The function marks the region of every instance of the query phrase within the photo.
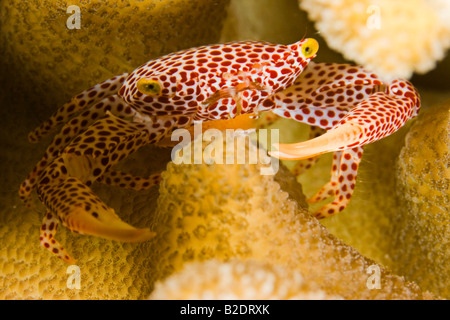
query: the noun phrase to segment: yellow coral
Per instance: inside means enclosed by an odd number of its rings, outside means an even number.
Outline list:
[[[273,43],[288,44],[296,42],[305,37],[314,37],[319,43],[319,51],[315,61],[340,62],[346,62],[341,55],[329,49],[327,44],[320,35],[319,33],[315,32],[314,25],[308,19],[306,13],[299,8],[296,0],[231,0],[229,9],[222,32],[221,41],[223,42],[239,40],[253,40],[268,41]]]
[[[300,11],[294,1],[266,0],[231,0],[229,9],[229,13],[226,19],[222,33],[222,41],[241,40],[261,40],[287,44],[299,41],[307,29],[306,23],[307,21],[305,14]]]
[[[183,269],[188,262],[200,262],[214,258],[223,262],[233,258],[240,259],[250,266],[253,261],[268,272],[281,272],[279,268],[286,268],[288,274],[299,273],[310,290],[301,289],[288,297],[311,295],[322,292],[328,297],[337,295],[346,298],[402,298],[409,299],[432,298],[430,294],[421,292],[417,286],[389,273],[381,266],[363,257],[328,233],[306,210],[300,184],[282,167],[277,176],[260,175],[261,165],[176,165],[170,162],[161,185],[157,211],[153,212],[156,199],[155,190],[136,192],[110,188],[96,188],[100,196],[119,212],[124,220],[138,226],[150,226],[157,234],[155,240],[139,244],[125,244],[93,237],[70,234],[65,228],[60,230],[59,237],[77,257],[81,273],[81,290],[67,288],[67,265],[41,248],[38,239],[40,218],[36,213],[23,209],[14,190],[1,195],[3,202],[11,204],[1,214],[0,238],[3,244],[0,256],[0,297],[8,299],[16,298],[73,299],[132,299],[149,297],[155,283]],[[144,154],[132,156],[124,166],[133,163],[133,168],[156,167],[154,162],[160,155],[152,147]],[[381,289],[368,289],[367,282],[369,276],[367,268],[373,265],[380,268]],[[6,176],[5,182],[11,185],[19,184],[20,178],[15,174]],[[15,151],[5,154],[7,166],[16,162]],[[275,275],[277,289],[283,287],[287,280]],[[22,161],[30,162],[24,156]]]
[[[448,114],[449,102],[431,106],[421,112],[413,126],[409,125],[393,135],[379,142],[369,145],[365,149],[365,155],[360,167],[357,187],[352,201],[344,211],[332,218],[321,221],[331,232],[367,256],[385,265],[398,274],[445,298],[449,297],[448,261],[450,254],[447,244],[450,238],[448,223],[449,206],[448,201],[448,152],[449,118]],[[322,181],[328,178],[327,169],[330,163],[325,161],[304,174],[300,179],[307,194],[312,191],[309,185],[318,180]],[[435,103],[428,100],[439,100],[443,96],[427,93],[427,105]]]
[[[450,45],[450,26],[449,22],[450,10],[450,5],[448,1],[434,0],[414,0],[410,1],[396,0],[331,1],[321,0],[299,0],[300,6],[309,13],[309,17],[315,22],[316,27],[332,49],[342,53],[346,58],[375,71],[380,75],[388,79],[397,78],[410,78],[413,72],[423,73],[430,70],[435,66],[436,62],[444,57],[445,52]]]
[[[154,0],[132,1],[111,0],[107,2],[99,0],[88,0],[80,2],[65,0],[25,0],[0,1],[0,54],[2,58],[0,68],[0,76],[11,95],[17,98],[26,98],[29,105],[28,110],[42,119],[73,96],[93,85],[119,74],[130,71],[153,58],[185,48],[217,42],[219,37],[229,0]],[[80,8],[80,29],[68,29],[66,22],[75,12],[67,11],[68,7],[75,4]]]
[[[139,244],[125,244],[89,237],[70,234],[62,228],[57,236],[80,258],[82,281],[82,290],[68,289],[66,285],[67,277],[65,264],[55,259],[39,246],[38,235],[41,216],[34,212],[24,209],[17,196],[17,186],[30,166],[37,161],[41,153],[41,146],[31,146],[26,143],[26,128],[34,125],[32,117],[24,117],[29,110],[24,106],[7,104],[1,109],[2,131],[0,138],[3,146],[11,146],[0,154],[3,161],[1,179],[7,189],[0,192],[0,199],[4,206],[0,211],[0,237],[2,244],[0,252],[0,298],[44,298],[48,299],[67,298],[123,298],[144,298],[148,296],[155,281],[173,273],[173,268],[155,269],[155,265],[165,267],[154,253],[161,253],[160,244],[147,243]],[[424,294],[414,285],[383,271],[383,292],[369,292],[363,283],[368,276],[363,267],[352,269],[352,263],[366,266],[372,262],[357,255],[355,251],[339,242],[324,229],[311,222],[303,210],[294,213],[292,200],[276,202],[274,207],[269,207],[268,212],[273,214],[274,220],[268,219],[267,215],[262,215],[263,221],[272,222],[282,218],[280,212],[287,215],[286,219],[295,226],[289,226],[287,236],[294,235],[291,245],[284,244],[280,250],[300,248],[292,251],[295,257],[285,260],[300,268],[285,270],[290,273],[313,269],[317,266],[319,275],[332,265],[330,261],[335,262],[335,269],[328,278],[318,277],[322,281],[330,281],[332,287],[327,290],[341,289],[333,282],[349,282],[353,285],[343,289],[346,297],[375,298],[429,298],[430,294]],[[298,186],[288,174],[283,173],[277,177],[277,181],[250,179],[244,175],[256,173],[248,169],[228,169],[221,173],[216,169],[201,171],[212,175],[213,183],[209,186],[201,183],[205,177],[194,174],[206,201],[211,201],[211,208],[222,209],[223,203],[231,203],[233,208],[245,208],[245,198],[264,203],[264,197],[278,197],[285,198],[286,194],[278,188],[289,190],[290,196],[301,204],[303,198]],[[97,190],[102,198],[114,207],[126,221],[142,227],[150,225],[156,199],[156,189],[140,193],[130,192],[108,187]],[[134,156],[128,162],[133,171],[146,167],[151,168],[169,159],[169,152],[161,153],[159,149],[150,148],[144,157]],[[176,186],[175,181],[182,181],[180,188],[188,188],[186,195],[173,194],[176,199],[183,200],[195,192],[189,187],[191,171],[184,172],[171,172],[176,176],[169,185]],[[220,194],[223,190],[217,182],[218,177],[225,183],[231,183],[246,191],[233,201]],[[278,267],[259,261],[243,261],[247,266],[277,274]],[[0,41],[11,41],[12,48],[19,46],[26,52],[27,41],[14,43],[14,35],[10,29],[7,34],[2,34]],[[166,231],[167,237],[172,232],[179,232],[178,227],[169,230],[164,226],[154,227]],[[359,226],[357,234],[371,234],[364,227]],[[187,266],[182,259],[177,268],[181,273]],[[230,210],[225,217],[234,219],[237,210]],[[391,290],[396,285],[400,286],[399,295],[395,296]],[[297,230],[296,218],[307,223]],[[12,16],[1,16],[0,21],[9,23]],[[33,56],[19,54],[20,59],[26,61]],[[36,101],[40,101],[43,91],[36,92]],[[310,285],[315,279],[309,276],[304,283]],[[5,92],[0,91],[0,101],[5,102]],[[161,205],[160,214],[169,213],[165,207]],[[354,292],[348,292],[355,289],[352,279],[356,279],[358,287]],[[63,83],[69,86],[73,83],[62,77]],[[7,6],[17,2],[2,2],[0,6]],[[305,263],[312,256],[313,267]],[[11,50],[9,46],[0,46],[0,50]],[[34,87],[34,80],[23,84]],[[255,246],[251,243],[251,247],[261,251],[262,246]],[[19,6],[29,6],[30,2],[22,2]],[[89,61],[97,62],[95,53]],[[236,183],[241,177],[241,172],[244,176],[242,183]],[[163,199],[168,199],[167,185]],[[269,248],[276,250],[276,243],[272,243]],[[376,243],[378,239],[372,238],[368,243]],[[28,91],[19,86],[19,93]],[[1,54],[11,62],[11,56]],[[257,213],[266,212],[263,208],[259,208]],[[217,224],[230,225],[222,220]],[[334,259],[341,254],[344,260]],[[344,264],[344,271],[341,279],[340,272]],[[6,14],[8,10],[0,10],[0,14]],[[252,214],[252,221],[260,221]],[[19,110],[12,114],[7,110]],[[182,258],[190,258],[190,252]],[[77,77],[84,82],[87,78]],[[277,257],[275,262],[284,261]],[[202,235],[201,228],[196,234]],[[251,184],[244,188],[248,180]],[[185,213],[184,208],[177,213]],[[17,66],[15,61],[10,67]],[[266,192],[262,197],[261,189]],[[174,248],[165,248],[168,252]],[[27,14],[27,9],[20,13]],[[301,250],[306,253],[302,257]],[[284,176],[282,184],[280,178]]]
[[[445,297],[450,297],[450,165],[450,100],[423,113],[412,127],[406,138],[406,143],[399,156],[397,172],[399,189],[398,193],[403,200],[402,213],[395,222],[397,231],[393,239],[390,254],[396,262],[396,272],[400,272],[410,279],[414,279],[422,286]]]
[[[45,0],[16,1],[0,1],[0,91],[1,151],[2,168],[0,172],[2,183],[0,218],[0,298],[7,299],[120,299],[133,299],[147,297],[151,290],[144,258],[149,243],[131,245],[72,234],[61,228],[58,233],[58,239],[67,244],[68,250],[80,256],[81,290],[69,289],[66,284],[68,276],[66,272],[67,266],[44,253],[39,245],[39,228],[43,213],[26,209],[17,197],[17,189],[21,180],[42,155],[42,146],[48,144],[48,139],[39,145],[30,145],[27,141],[27,132],[36,126],[58,106],[80,91],[106,78],[131,70],[151,58],[184,48],[218,41],[222,20],[225,16],[228,0],[179,0],[105,1],[89,0],[77,3],[81,11],[81,29],[68,30],[65,23],[72,13],[67,13],[67,7],[75,3],[68,1]],[[97,188],[96,192],[117,210],[123,218],[129,222],[143,227],[149,224],[147,212],[152,210],[152,198],[156,203],[157,187],[147,192],[134,193],[108,188]],[[131,171],[138,167],[160,169],[170,158],[170,151],[148,148],[147,158],[131,157],[134,161]]]
[[[329,295],[338,295],[348,299],[411,299],[432,298],[430,294],[421,292],[415,284],[406,282],[400,277],[391,274],[375,262],[361,256],[357,251],[346,245],[328,233],[324,227],[304,209],[304,197],[298,195],[299,185],[295,183],[295,178],[283,169],[276,176],[260,175],[261,165],[235,165],[179,164],[169,163],[161,185],[158,206],[151,229],[157,233],[152,252],[152,268],[155,282],[182,270],[187,263],[210,260],[227,261],[231,259],[249,260],[269,264],[274,267],[281,266],[293,272],[299,272],[308,283]],[[368,269],[370,265],[379,270],[381,277],[381,290],[369,289],[367,282],[369,278]],[[173,281],[182,281],[179,285],[183,288],[182,276],[176,276]],[[284,188],[291,190],[290,194],[282,190],[281,184]],[[202,288],[203,280],[198,280]],[[213,278],[215,273],[211,272]]]
[[[23,144],[16,139],[14,143],[18,148],[2,153],[2,162],[6,168],[14,168],[14,170],[2,170],[1,179],[5,183],[3,191],[0,195],[0,200],[3,205],[0,212],[0,299],[142,299],[148,297],[152,289],[152,284],[149,280],[150,273],[148,257],[151,249],[151,243],[129,244],[106,240],[94,237],[73,234],[63,227],[58,230],[58,240],[64,242],[67,248],[79,258],[77,264],[80,268],[81,280],[81,289],[67,287],[67,282],[72,273],[67,273],[69,266],[44,250],[39,243],[39,230],[43,213],[42,208],[38,212],[25,208],[18,198],[16,190],[21,178],[20,172],[25,172],[28,166],[34,162],[33,156],[40,153],[26,151],[26,135],[22,134]],[[151,213],[155,206],[158,193],[156,188],[140,192],[131,192],[117,188],[95,186],[95,190],[107,203],[112,205],[125,221],[143,227],[148,226],[152,218]],[[170,154],[150,147],[144,154],[132,156],[129,160],[138,168],[162,169]],[[4,128],[10,134],[15,132],[12,124]],[[10,144],[8,135],[2,133],[1,140]]]

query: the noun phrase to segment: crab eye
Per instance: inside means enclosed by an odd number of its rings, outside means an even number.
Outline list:
[[[318,43],[315,39],[311,38],[308,38],[302,45],[302,53],[305,58],[310,58],[316,54],[319,48],[319,44]]]
[[[137,90],[143,94],[146,95],[160,95],[162,90],[162,88],[159,82],[159,81],[151,79],[140,79],[137,83]]]

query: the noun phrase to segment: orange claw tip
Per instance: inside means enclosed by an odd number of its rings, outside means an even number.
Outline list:
[[[352,145],[355,146],[360,142],[363,130],[360,126],[352,123],[345,123],[334,128],[328,131],[324,134],[316,138],[299,143],[287,144],[272,144],[279,151],[271,152],[270,155],[284,160],[299,160],[314,157],[329,152],[341,150],[347,148]]]
[[[310,158],[324,153],[328,152],[328,150],[314,148],[309,141],[304,142],[289,144],[273,144],[274,148],[279,149],[276,151],[272,151],[268,154],[273,157],[278,158],[282,160],[298,160]]]
[[[97,229],[93,228],[91,235],[98,236],[107,239],[123,242],[131,243],[148,241],[156,236],[156,233],[149,230],[149,228],[135,228],[123,222],[123,225],[111,226],[102,226]],[[86,232],[87,235],[91,232]]]
[[[131,231],[130,231],[129,235],[121,239],[119,239],[119,241],[130,242],[142,242],[147,241],[155,237],[156,233],[151,231],[147,228],[143,228],[141,229],[135,229]]]
[[[101,237],[107,239],[125,242],[143,242],[151,239],[157,234],[146,228],[135,228],[121,220],[114,212],[114,210],[110,208],[105,210],[97,210],[98,218],[94,218],[90,212],[87,212],[80,207],[78,207],[69,214],[66,220],[66,226],[72,230],[81,233]]]

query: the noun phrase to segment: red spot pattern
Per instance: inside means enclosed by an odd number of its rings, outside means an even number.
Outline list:
[[[266,93],[270,95],[287,87],[300,75],[309,60],[300,59],[300,41],[297,46],[276,45],[268,43],[247,41],[194,48],[171,54],[149,62],[136,70],[130,75],[124,85],[125,89],[121,89],[123,98],[139,112],[148,115],[153,115],[157,108],[159,112],[166,111],[167,116],[173,114],[173,110],[168,107],[175,103],[171,97],[165,102],[155,106],[154,102],[147,102],[145,97],[137,95],[136,83],[144,74],[146,78],[158,80],[170,96],[183,97],[184,104],[176,111],[182,111],[186,114],[196,114],[195,120],[209,120],[233,117],[237,100],[243,100],[241,113],[251,113],[266,100]],[[241,95],[243,91],[251,92],[248,98]],[[217,100],[217,104],[213,103],[214,111],[210,109],[211,101]],[[200,104],[191,105],[190,101],[196,101]],[[173,76],[168,79],[166,75]],[[189,94],[190,98],[185,97]]]
[[[146,144],[159,142],[174,129],[187,126],[194,120],[228,119],[240,113],[252,113],[270,110],[281,116],[312,125],[311,139],[328,130],[350,124],[361,129],[349,135],[350,141],[343,141],[333,157],[332,180],[309,200],[314,202],[334,196],[333,202],[320,209],[315,216],[322,218],[343,210],[351,197],[355,184],[358,166],[362,156],[362,146],[393,133],[418,112],[420,105],[418,93],[409,82],[397,80],[387,84],[382,82],[374,74],[355,66],[332,64],[314,64],[302,58],[300,42],[289,46],[258,42],[237,42],[183,50],[151,61],[131,73],[114,77],[82,92],[55,112],[53,116],[29,135],[29,140],[35,142],[59,124],[66,123],[54,138],[43,157],[20,187],[20,197],[27,203],[33,190],[37,185],[38,196],[48,209],[41,228],[40,241],[43,246],[67,262],[74,261],[54,237],[60,221],[75,232],[82,232],[80,224],[67,218],[71,210],[82,208],[96,220],[109,209],[90,191],[89,186],[95,181],[141,191],[160,182],[160,174],[144,178],[113,171],[111,167]],[[76,154],[88,172],[83,173],[84,178],[70,177],[65,158]],[[160,93],[153,95],[137,91],[137,82],[142,78],[150,79],[159,85]],[[298,173],[309,167],[316,161],[315,157],[306,160],[294,170]]]
[[[361,160],[362,152],[362,147],[358,147],[337,152],[333,158],[333,162],[331,176],[331,181],[328,183],[312,197],[308,199],[308,202],[313,203],[321,201],[330,197],[335,197],[331,203],[325,205],[315,212],[315,216],[318,218],[324,218],[328,216],[333,215],[343,210],[347,205],[350,200],[355,187],[354,181],[357,174],[358,166]]]
[[[273,111],[280,116],[302,122],[328,130],[349,123],[361,128],[361,132],[350,142],[343,141],[333,165],[332,171],[336,178],[331,180],[337,186],[327,185],[315,196],[311,198],[312,203],[333,195],[342,195],[335,198],[334,202],[320,209],[316,215],[321,218],[339,212],[346,206],[354,188],[354,180],[357,174],[358,164],[362,155],[362,146],[390,135],[404,125],[407,120],[417,115],[420,107],[419,95],[415,88],[408,82],[400,80],[395,80],[388,84],[384,84],[376,75],[359,67],[335,64],[316,64],[311,62],[304,72],[290,87],[274,95],[274,101],[278,107]]]

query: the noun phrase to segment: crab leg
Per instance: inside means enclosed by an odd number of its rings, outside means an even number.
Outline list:
[[[47,120],[29,134],[28,138],[30,142],[37,142],[50,131],[60,124],[66,122],[76,114],[104,98],[117,93],[129,74],[125,73],[114,77],[96,85],[80,93],[62,106]]]
[[[282,117],[276,114],[271,111],[268,111],[264,116],[264,117],[258,120],[258,128],[266,128],[273,124]]]
[[[30,197],[31,193],[36,185],[37,179],[41,174],[46,166],[61,153],[64,148],[74,137],[82,132],[97,120],[105,116],[107,111],[109,111],[116,115],[124,118],[129,117],[133,117],[136,113],[132,108],[128,106],[116,95],[112,95],[95,104],[87,110],[74,118],[66,124],[54,138],[52,142],[47,149],[42,159],[40,160],[29,174],[22,184],[19,190],[19,194],[22,201],[29,207],[31,206]]]
[[[66,262],[72,264],[76,263],[76,260],[71,257],[59,242],[55,239],[55,235],[58,227],[59,226],[59,222],[56,216],[52,214],[50,210],[47,210],[42,223],[40,231],[40,242],[42,246]]]
[[[354,147],[356,148],[348,149],[343,151],[335,152],[333,156],[333,161],[331,175],[331,181],[324,186],[312,197],[308,199],[308,202],[315,203],[330,197],[334,197],[333,202],[325,205],[315,212],[314,215],[318,218],[324,218],[335,214],[343,210],[349,202],[354,190],[359,165],[363,152],[363,147]]]
[[[418,92],[408,81],[395,80],[388,84],[384,83],[373,74],[361,68],[348,65],[330,64],[316,64],[312,63],[296,81],[294,85],[276,95],[273,100],[277,107],[273,112],[280,116],[302,122],[328,130],[325,134],[304,142],[289,144],[280,144],[274,145],[279,151],[271,152],[272,156],[288,160],[309,159],[328,152],[335,152],[331,180],[316,195],[309,199],[310,202],[315,202],[334,196],[334,201],[320,209],[316,212],[316,216],[322,218],[336,213],[343,210],[351,197],[356,179],[357,171],[362,154],[362,146],[381,139],[393,133],[405,124],[407,120],[417,115],[420,107],[420,100]]]
[[[113,186],[118,186],[122,188],[132,189],[138,191],[142,190],[146,190],[157,184],[161,183],[161,173],[157,173],[153,174],[148,177],[144,177],[134,176],[130,174],[115,170],[109,169],[98,179],[98,182],[104,183]]]
[[[319,160],[319,156],[309,158],[298,161],[292,170],[292,172],[295,176],[299,176],[306,170],[310,168]],[[273,112],[269,111],[266,114],[263,119],[259,120],[257,124],[258,124],[258,128],[267,128],[278,120],[280,116]],[[325,130],[319,127],[315,126],[311,126],[310,129],[309,138],[312,139],[317,137],[323,134]]]
[[[38,196],[43,203],[57,216],[64,226],[75,232],[98,236],[103,238],[128,242],[146,241],[155,235],[148,229],[137,229],[122,221],[111,208],[95,195],[89,187],[93,182],[100,179],[108,183],[107,179],[118,174],[120,182],[130,180],[128,186],[132,188],[140,187],[146,189],[148,180],[144,180],[138,185],[132,185],[132,176],[109,170],[112,166],[145,144],[158,142],[172,127],[188,125],[188,119],[181,116],[177,118],[171,117],[159,118],[154,122],[143,123],[129,122],[107,112],[106,117],[97,121],[85,132],[79,136],[66,147],[61,155],[57,158],[44,170],[37,185]],[[153,184],[158,181],[158,175],[149,178]],[[117,181],[113,180],[108,182],[113,184]]]
[[[49,168],[48,174],[56,175],[60,171],[60,178],[51,181],[46,174],[41,181],[38,190],[38,196],[46,205],[51,211],[57,215],[64,226],[73,231],[84,234],[97,235],[107,239],[118,240],[128,242],[133,242],[144,241],[152,238],[154,234],[148,229],[138,229],[131,226],[124,222],[116,215],[114,210],[103,203],[94,192],[79,179],[63,173],[70,169],[71,163],[63,158],[58,158]]]

